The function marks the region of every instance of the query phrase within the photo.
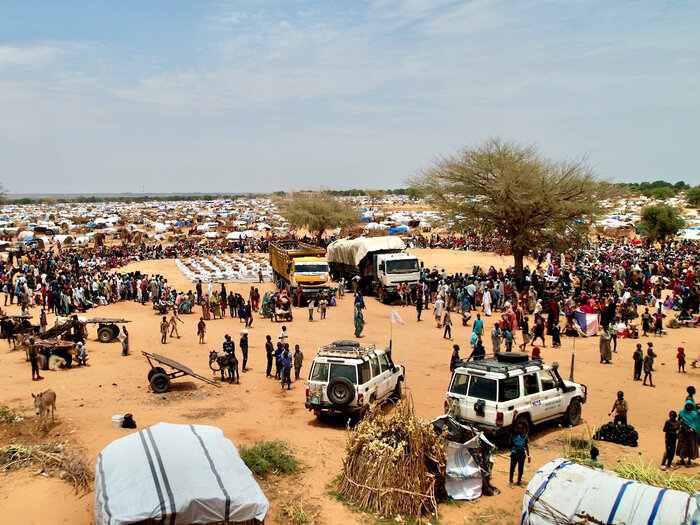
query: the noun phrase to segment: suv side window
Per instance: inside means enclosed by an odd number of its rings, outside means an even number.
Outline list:
[[[470,376],[465,374],[455,374],[449,392],[459,395],[466,395]]]
[[[360,379],[361,384],[367,383],[372,377],[370,367],[370,363],[366,361],[359,365]]]
[[[379,354],[378,357],[382,372],[384,372],[390,369],[389,363],[387,358],[385,354]]]
[[[315,362],[310,378],[311,381],[321,381],[325,382],[328,381],[329,364],[322,362]]]
[[[556,388],[556,382],[552,376],[551,372],[545,373],[544,372],[540,374],[540,378],[541,386],[543,391],[551,390]]]
[[[378,360],[376,356],[373,356],[370,361],[372,370],[372,375],[375,377],[379,375],[381,373]]]
[[[499,401],[508,401],[516,399],[520,396],[520,386],[519,377],[515,376],[500,380],[499,385]]]
[[[523,376],[523,387],[525,396],[535,394],[539,392],[539,386],[537,374],[533,373],[534,374],[528,374]]]

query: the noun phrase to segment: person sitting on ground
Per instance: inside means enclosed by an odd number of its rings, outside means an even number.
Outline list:
[[[598,459],[599,455],[599,451],[597,447],[593,446],[590,451],[590,458],[586,458],[583,463],[594,468],[602,470],[604,467],[602,462]]]

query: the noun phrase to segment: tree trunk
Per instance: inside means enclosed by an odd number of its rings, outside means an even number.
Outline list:
[[[515,272],[517,287],[519,291],[522,290],[522,286],[524,282],[524,248],[517,246],[513,246],[513,253],[515,265]]]
[[[324,230],[322,230],[318,232],[316,236],[316,243],[318,246],[322,246],[322,236],[324,232]]]

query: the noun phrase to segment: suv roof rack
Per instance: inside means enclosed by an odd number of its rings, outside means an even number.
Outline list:
[[[524,371],[529,368],[533,368],[544,369],[545,365],[543,362],[531,359],[525,354],[513,352],[511,356],[499,356],[499,353],[493,354],[488,358],[477,360],[461,360],[458,367],[480,370],[491,373],[500,373],[508,377],[514,372],[520,371]]]
[[[369,354],[377,349],[374,344],[361,345],[358,341],[348,340],[339,340],[319,347],[318,352],[318,356],[335,357],[360,358]]]

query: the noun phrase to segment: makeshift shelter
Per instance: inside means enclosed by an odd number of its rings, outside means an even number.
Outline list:
[[[219,428],[201,425],[180,425],[160,423],[112,442],[100,454],[96,465],[94,516],[96,525],[124,525],[137,523],[200,524],[226,523],[251,525],[263,524],[270,504],[230,440],[226,439]]]
[[[601,470],[596,470],[559,458],[548,463],[539,469],[528,484],[523,501],[522,525],[570,525],[603,523],[612,525],[633,524],[664,525],[686,525],[697,524],[700,518],[699,501],[700,494],[694,494],[661,488],[625,479]]]

